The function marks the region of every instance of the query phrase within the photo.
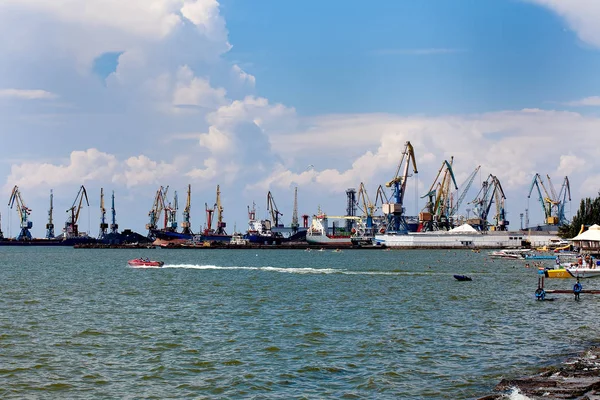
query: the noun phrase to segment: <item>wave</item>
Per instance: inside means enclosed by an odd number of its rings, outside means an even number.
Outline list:
[[[198,269],[196,270],[244,270],[259,271],[283,273],[300,274],[334,274],[357,275],[402,275],[413,274],[409,272],[385,271],[349,271],[345,269],[327,268],[288,268],[267,266],[261,267],[233,266],[202,265],[186,264],[169,264],[162,267],[163,268]]]

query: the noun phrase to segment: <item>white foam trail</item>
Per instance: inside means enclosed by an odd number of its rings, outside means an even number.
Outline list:
[[[513,387],[511,393],[508,394],[508,399],[511,400],[532,400],[532,399],[522,394],[521,394],[519,389],[515,387],[514,389]]]
[[[164,265],[162,268],[177,268],[186,269],[209,270],[249,270],[284,273],[299,274],[335,274],[358,275],[402,275],[413,274],[409,272],[405,273],[399,272],[373,271],[348,271],[343,269],[325,268],[285,268],[268,266],[262,267],[227,266],[205,265],[181,264],[172,264],[168,265]]]

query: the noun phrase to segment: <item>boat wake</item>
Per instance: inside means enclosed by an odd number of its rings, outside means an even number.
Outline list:
[[[381,271],[351,271],[343,269],[327,268],[287,268],[267,266],[263,267],[228,266],[204,265],[182,264],[173,264],[169,265],[164,265],[162,268],[194,269],[199,270],[241,270],[258,271],[297,274],[334,274],[357,275],[406,275],[406,273]]]

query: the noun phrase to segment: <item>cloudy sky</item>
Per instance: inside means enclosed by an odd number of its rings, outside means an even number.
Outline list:
[[[247,206],[256,201],[259,216],[266,217],[266,195],[270,189],[287,225],[291,220],[294,188],[298,186],[299,214],[315,214],[319,206],[330,215],[345,214],[345,189],[364,183],[373,199],[377,186],[392,179],[406,141],[414,145],[419,174],[410,179],[405,202],[409,214],[416,214],[424,204],[419,197],[426,193],[443,160],[452,156],[459,184],[480,164],[481,170],[466,201],[473,200],[481,183],[490,173],[499,177],[507,196],[506,207],[512,228],[519,228],[519,214],[529,209],[531,225],[542,222],[542,211],[535,195],[527,198],[534,173],[550,176],[557,190],[568,175],[572,190],[571,215],[576,212],[581,197],[596,196],[600,188],[600,2],[585,0],[459,0],[448,2],[433,0],[330,1],[162,0],[0,0],[0,161],[2,230],[17,235],[18,215],[6,205],[13,186],[18,185],[26,205],[32,209],[33,235],[44,237],[50,188],[55,191],[55,225],[61,227],[82,183],[89,194],[90,208],[81,212],[80,229],[98,235],[100,188],[116,195],[118,224],[143,233],[155,192],[162,185],[177,191],[182,209],[188,182],[192,187],[192,228],[198,232],[205,222],[204,204],[214,204],[216,185],[220,185],[228,230],[247,228]]]

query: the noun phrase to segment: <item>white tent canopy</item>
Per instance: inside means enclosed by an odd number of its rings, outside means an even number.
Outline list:
[[[591,226],[590,226],[588,230],[585,231],[573,238],[567,240],[574,241],[596,241],[600,242],[600,225],[595,224]]]

